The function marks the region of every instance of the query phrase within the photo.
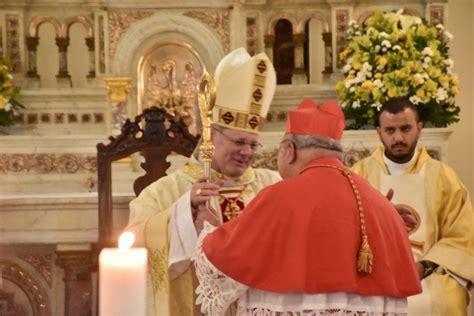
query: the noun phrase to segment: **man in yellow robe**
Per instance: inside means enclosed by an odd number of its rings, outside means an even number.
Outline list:
[[[149,252],[149,276],[147,302],[147,315],[200,315],[199,307],[195,305],[195,289],[198,284],[190,262],[196,243],[198,234],[205,219],[211,222],[218,220],[222,223],[237,217],[246,204],[264,187],[280,180],[278,173],[268,170],[250,168],[258,147],[259,130],[263,123],[269,108],[276,86],[276,76],[272,64],[264,53],[252,57],[242,48],[229,53],[217,66],[215,76],[217,86],[216,97],[216,104],[213,110],[211,136],[215,151],[211,167],[210,179],[203,177],[203,164],[196,156],[191,157],[184,167],[152,184],[143,190],[139,196],[130,203],[130,218],[127,230],[135,233],[138,243],[144,244]],[[219,210],[216,218],[209,218],[209,214],[198,210],[200,205],[208,201],[214,210]]]
[[[430,157],[424,147],[416,147],[423,125],[419,120],[416,108],[407,98],[393,98],[382,106],[378,119],[377,131],[383,145],[376,149],[369,157],[358,162],[353,168],[355,172],[364,177],[384,194],[390,189],[394,190],[393,203],[408,209],[417,220],[417,225],[409,231],[413,254],[417,262],[417,268],[422,283],[423,293],[409,299],[409,315],[466,315],[469,302],[469,288],[474,279],[474,220],[472,207],[467,190],[450,167]]]

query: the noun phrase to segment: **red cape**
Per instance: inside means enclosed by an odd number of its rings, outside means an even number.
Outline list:
[[[238,218],[223,225],[205,238],[203,242],[203,250],[209,260],[222,272],[233,279],[250,287],[273,292],[302,292],[312,294],[330,292],[354,292],[363,295],[403,297],[420,293],[421,289],[404,223],[390,202],[364,179],[352,173],[353,178],[359,190],[364,208],[368,238],[374,257],[372,274],[362,275],[357,272],[357,256],[361,241],[359,215],[353,191],[347,178],[338,170],[326,168],[309,168],[297,176],[286,179],[264,189],[257,195]],[[308,165],[327,164],[345,168],[339,160],[332,158],[323,158],[312,162]]]

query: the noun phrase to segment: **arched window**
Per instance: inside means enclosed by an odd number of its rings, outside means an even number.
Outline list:
[[[274,55],[274,66],[277,73],[277,84],[291,84],[292,77],[294,68],[294,53],[293,30],[292,25],[289,21],[285,19],[281,19],[276,23],[275,28],[275,40],[273,49]]]

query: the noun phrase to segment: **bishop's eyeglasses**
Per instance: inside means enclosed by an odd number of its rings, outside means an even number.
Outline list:
[[[213,129],[222,135],[229,141],[233,143],[237,148],[242,149],[247,145],[248,145],[253,152],[257,152],[258,150],[259,149],[263,147],[261,143],[257,142],[250,142],[243,139],[238,139],[236,140],[227,135],[222,131],[216,128]]]

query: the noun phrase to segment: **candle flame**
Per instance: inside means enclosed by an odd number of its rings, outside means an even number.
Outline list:
[[[119,238],[119,243],[118,241],[119,247],[119,249],[123,251],[124,250],[129,250],[132,246],[135,240],[135,236],[133,233],[129,232],[123,232]]]

